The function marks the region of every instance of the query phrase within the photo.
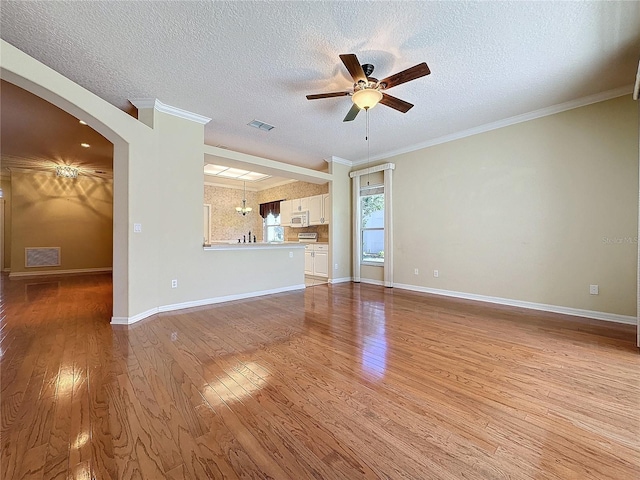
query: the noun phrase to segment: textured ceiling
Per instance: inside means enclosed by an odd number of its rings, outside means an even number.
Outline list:
[[[417,145],[439,137],[634,83],[640,43],[640,2],[245,2],[98,2],[3,2],[0,14],[2,38],[120,108],[131,112],[130,98],[157,98],[164,103],[212,118],[205,131],[205,143],[313,168],[324,168],[323,159],[333,155],[355,161],[367,157],[364,114],[349,123],[341,122],[351,105],[349,97],[307,101],[304,94],[348,89],[352,82],[337,55],[354,52],[362,62],[375,64],[374,76],[382,78],[425,60],[433,74],[394,88],[389,93],[416,105],[406,115],[381,105],[370,111],[372,157]],[[254,118],[276,126],[270,133],[245,125]]]

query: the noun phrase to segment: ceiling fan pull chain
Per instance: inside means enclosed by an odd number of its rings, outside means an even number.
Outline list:
[[[369,132],[369,108],[367,108],[366,110],[365,108],[366,118],[366,137],[365,137],[367,145],[367,186],[369,186],[370,174],[370,153]]]

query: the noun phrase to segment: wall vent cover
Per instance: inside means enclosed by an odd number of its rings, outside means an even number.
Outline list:
[[[60,266],[60,247],[40,247],[36,248],[25,248],[25,267],[43,267]]]

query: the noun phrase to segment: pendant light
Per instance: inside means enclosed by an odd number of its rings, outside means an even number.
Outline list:
[[[236,212],[241,215],[245,216],[252,211],[252,208],[246,206],[246,182],[243,182],[244,188],[244,193],[241,208],[240,206],[236,207]]]

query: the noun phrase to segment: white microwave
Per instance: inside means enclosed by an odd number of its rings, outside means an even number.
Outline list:
[[[307,227],[309,224],[308,215],[309,215],[308,211],[303,211],[305,212],[297,212],[292,215],[291,222],[291,227]]]

